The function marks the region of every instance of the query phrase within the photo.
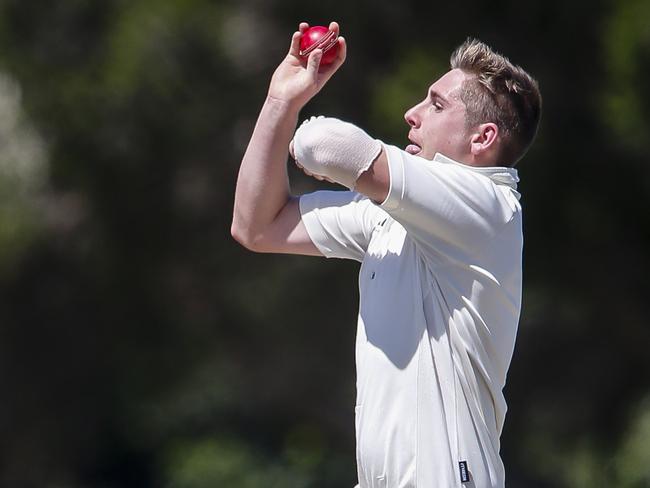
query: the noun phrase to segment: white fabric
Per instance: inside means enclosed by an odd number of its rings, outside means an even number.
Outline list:
[[[356,181],[363,172],[368,169],[381,151],[381,145],[380,141],[373,139],[361,129],[354,125],[335,118],[327,118],[321,116],[310,118],[299,127],[294,136],[294,153],[296,160],[306,169],[313,174],[326,177],[353,190]]]
[[[301,217],[313,242],[325,256],[358,260],[362,263],[359,278],[360,300],[356,345],[357,383],[356,429],[359,488],[394,488],[503,487],[505,475],[499,452],[499,440],[507,407],[502,392],[514,347],[521,302],[522,217],[516,185],[518,172],[510,168],[475,168],[457,163],[439,154],[431,162],[391,146],[386,146],[392,185],[388,196],[381,206],[354,192],[317,192],[300,198]],[[459,461],[468,461],[471,482],[460,483]]]

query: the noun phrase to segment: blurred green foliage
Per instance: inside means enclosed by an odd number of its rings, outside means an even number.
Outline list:
[[[370,123],[377,128],[377,135],[388,140],[399,140],[404,138],[405,121],[403,115],[406,107],[410,107],[424,99],[428,92],[428,88],[437,75],[446,71],[449,65],[449,53],[437,54],[415,48],[400,57],[398,66],[377,77],[379,78],[373,85],[373,91],[371,101],[371,118]]]
[[[219,486],[236,486],[244,488],[254,488],[262,486],[275,487],[306,487],[310,485],[309,476],[296,468],[292,469],[277,462],[273,463],[260,459],[248,447],[235,443],[220,443],[213,439],[202,442],[195,441],[186,445],[177,446],[168,463],[168,482],[166,486],[170,488],[205,488]]]
[[[21,106],[22,99],[19,85],[8,75],[0,75],[0,169],[0,269],[8,273],[10,267],[19,259],[22,252],[39,231],[40,225],[39,221],[38,195],[44,183],[47,168],[46,153],[43,140],[29,123]]]
[[[611,18],[606,20],[606,29],[602,40],[608,84],[603,88],[604,96],[609,113],[605,120],[615,131],[616,135],[626,147],[646,153],[645,144],[650,127],[650,103],[647,96],[647,88],[650,84],[650,24],[647,20],[650,15],[650,3],[642,0],[630,0],[620,3]]]
[[[237,169],[274,68],[286,51],[291,33],[301,19],[320,24],[337,19],[349,43],[349,59],[320,95],[305,108],[303,115],[323,113],[351,120],[390,143],[406,145],[404,111],[423,97],[430,82],[446,70],[449,53],[468,36],[481,38],[529,69],[540,80],[545,108],[538,142],[519,167],[526,221],[524,306],[519,337],[506,391],[510,408],[501,444],[510,487],[650,487],[648,322],[646,308],[650,237],[650,170],[645,143],[650,126],[650,40],[648,3],[642,0],[554,2],[395,2],[379,0],[324,6],[285,0],[237,2],[201,0],[17,1],[0,1],[0,288],[0,486],[86,488],[257,486],[328,488],[355,484],[353,417],[356,264],[299,257],[253,255],[238,247],[228,235]],[[292,169],[293,188],[298,194],[318,187]]]

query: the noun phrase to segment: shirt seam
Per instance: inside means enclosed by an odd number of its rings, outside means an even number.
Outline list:
[[[315,208],[308,212],[305,208],[306,203],[301,195],[299,199],[299,208],[301,216],[301,219],[309,237],[313,243],[322,254],[325,257],[329,259],[334,255],[328,246],[323,245],[322,243],[327,241],[327,234],[322,230],[320,225],[315,225],[318,220],[314,212]]]
[[[401,199],[403,195],[396,196],[395,194],[399,189],[403,194],[403,162],[400,157],[396,162],[391,153],[392,152],[392,148],[382,143],[386,154],[389,177],[389,189],[386,198],[378,205],[385,210],[397,210],[400,205]],[[400,188],[396,188],[397,170],[402,169],[402,174],[400,177]],[[400,164],[399,168],[395,168],[394,165]]]

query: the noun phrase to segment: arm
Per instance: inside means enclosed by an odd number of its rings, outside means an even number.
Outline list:
[[[271,252],[320,255],[319,251],[311,241],[301,220],[297,199],[290,196],[286,164],[289,143],[296,125],[299,111],[324,85],[345,60],[345,40],[339,36],[339,55],[334,63],[326,67],[320,67],[321,50],[314,50],[306,63],[299,56],[299,43],[301,34],[309,27],[307,23],[301,23],[298,31],[293,34],[289,53],[276,70],[271,81],[267,98],[262,109],[241,164],[236,188],[233,220],[231,230],[233,237],[248,249],[258,252]],[[339,25],[333,22],[329,27],[338,33]]]
[[[509,197],[497,189],[491,180],[479,174],[479,170],[461,164],[427,161],[407,153],[395,147],[383,145],[354,125],[333,118],[317,118],[303,124],[294,135],[293,151],[299,164],[307,173],[332,180],[354,189],[370,198],[404,226],[414,238],[428,245],[443,242],[455,247],[469,249],[492,237],[498,228],[510,219],[516,208],[508,202]]]
[[[379,155],[368,169],[360,175],[356,182],[355,189],[360,193],[365,195],[378,204],[382,203],[388,195],[390,184],[390,176],[387,157],[385,150],[383,146]]]
[[[357,126],[334,118],[317,117],[305,122],[296,132],[290,146],[290,151],[297,164],[307,175],[333,182],[339,183],[368,197],[376,203],[381,203],[387,197],[390,187],[390,176],[386,152],[380,141],[374,139]]]

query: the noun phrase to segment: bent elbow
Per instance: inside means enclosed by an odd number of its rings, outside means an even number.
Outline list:
[[[252,252],[261,253],[259,252],[264,252],[263,246],[262,246],[259,238],[256,238],[249,232],[234,223],[231,226],[231,235],[233,239],[246,249]]]
[[[245,231],[233,221],[232,225],[230,230],[232,238],[238,243],[246,249],[251,250],[251,240],[249,234]]]

